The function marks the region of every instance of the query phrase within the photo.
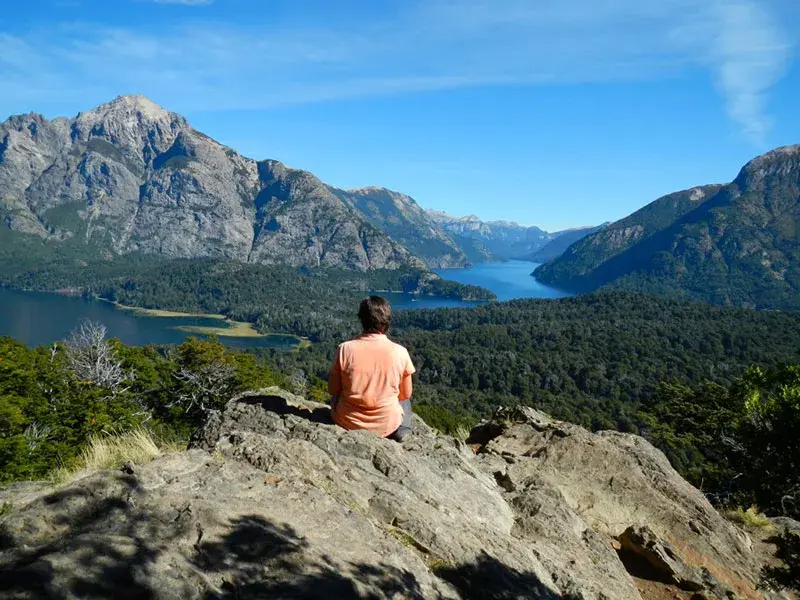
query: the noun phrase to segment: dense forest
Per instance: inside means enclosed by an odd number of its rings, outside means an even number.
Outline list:
[[[691,384],[708,381],[726,386],[751,365],[773,365],[800,360],[800,313],[752,311],[616,291],[559,300],[521,300],[465,309],[396,311],[391,335],[409,348],[419,371],[418,401],[446,408],[468,420],[487,413],[497,405],[521,402],[594,429],[610,428],[631,432],[637,429],[636,414],[642,402],[652,396],[661,382]],[[327,341],[293,354],[270,352],[271,359],[283,370],[302,370],[318,382],[324,379],[336,342]]]
[[[379,270],[360,272],[329,268],[325,269],[295,268],[286,266],[246,264],[228,260],[208,259],[165,260],[139,255],[109,260],[98,258],[88,261],[71,254],[67,245],[65,253],[55,256],[38,241],[27,240],[25,244],[11,247],[0,244],[0,284],[18,289],[44,291],[67,290],[132,306],[180,311],[222,314],[234,320],[254,323],[260,331],[298,335],[315,341],[342,337],[350,332],[353,307],[368,290],[388,290],[469,300],[492,301],[497,298],[488,290],[441,279],[433,273],[419,269]],[[0,237],[9,234],[0,227]]]
[[[774,511],[795,511],[800,418],[800,369],[789,365],[800,363],[800,313],[753,311],[618,292],[551,301],[529,300],[489,304],[475,308],[395,312],[391,337],[408,347],[419,372],[415,385],[415,408],[429,423],[448,433],[462,432],[497,407],[522,403],[594,429],[613,429],[641,434],[664,450],[685,477],[722,503],[753,502]],[[10,339],[0,341],[0,471],[3,480],[43,477],[58,464],[71,461],[92,435],[145,422],[183,440],[209,409],[217,408],[237,391],[276,383],[317,400],[326,400],[326,376],[336,344],[355,332],[355,303],[358,293],[338,299],[337,320],[319,341],[291,352],[272,350],[232,351],[217,342],[192,340],[173,348],[131,348],[114,341],[92,342],[94,329],[85,327],[72,338],[45,348],[29,349]],[[92,371],[99,365],[115,365],[111,376]],[[103,362],[91,354],[103,348]]]

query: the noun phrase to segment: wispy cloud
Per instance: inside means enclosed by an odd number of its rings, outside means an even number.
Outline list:
[[[719,85],[726,98],[727,108],[731,118],[738,122],[753,142],[762,146],[771,127],[771,121],[765,113],[766,97],[768,91],[784,74],[791,56],[791,46],[787,37],[769,13],[761,6],[739,0],[735,2],[725,2],[719,8],[719,19],[723,29],[713,40],[711,54],[716,64]]]
[[[793,0],[661,0],[652,3],[639,0],[565,0],[549,3],[520,0],[419,0],[395,5],[391,18],[363,17],[340,24],[314,23],[310,14],[291,23],[203,22],[155,30],[82,23],[21,35],[0,32],[0,87],[7,97],[30,99],[53,93],[60,98],[100,98],[137,91],[178,109],[257,109],[282,105],[478,86],[619,81],[665,78],[696,68],[707,69],[718,86],[728,113],[753,143],[761,143],[771,127],[766,108],[769,91],[783,73],[791,55],[790,28],[775,16],[773,3]],[[148,0],[185,4],[207,4],[212,0]]]
[[[685,45],[687,52],[696,52],[698,61],[709,68],[723,97],[727,112],[731,119],[740,125],[745,136],[755,145],[763,146],[773,123],[766,112],[768,93],[785,73],[792,56],[793,41],[766,4],[747,0],[717,0],[690,14],[692,18],[674,29],[674,40]]]
[[[207,5],[212,4],[215,0],[150,0],[156,3],[163,4],[177,4],[191,6]]]

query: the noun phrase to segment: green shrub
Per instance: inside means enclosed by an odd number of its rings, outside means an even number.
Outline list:
[[[746,510],[740,507],[733,510],[726,511],[724,514],[728,519],[749,529],[772,528],[773,526],[767,517],[762,513],[760,513],[757,507],[752,506]]]

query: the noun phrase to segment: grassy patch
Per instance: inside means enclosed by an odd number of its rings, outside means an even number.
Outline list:
[[[194,313],[142,308],[138,307],[125,305],[102,298],[97,298],[98,300],[111,303],[118,309],[133,312],[138,315],[145,316],[165,318],[199,318],[225,320],[226,318],[224,315],[216,314]]]
[[[167,452],[184,450],[186,445],[159,439],[151,432],[143,428],[138,428],[125,433],[93,437],[77,461],[72,465],[59,468],[50,476],[54,483],[58,484],[67,482],[79,476],[119,467],[127,463],[138,464],[143,464],[151,461]]]
[[[175,328],[186,333],[194,333],[204,335],[212,335],[222,337],[253,338],[262,338],[266,335],[257,331],[251,323],[229,321],[229,326],[224,327],[204,326],[180,326]]]
[[[12,511],[13,507],[12,503],[5,502],[1,504],[0,505],[0,517],[2,517],[8,514]]]
[[[766,516],[758,511],[758,507],[752,506],[746,510],[740,507],[734,510],[725,511],[724,516],[729,520],[750,529],[773,528],[772,524]]]
[[[226,321],[226,326],[180,326],[176,328],[181,331],[205,335],[211,335],[223,337],[252,338],[265,337],[265,334],[260,333],[252,323],[233,321],[229,321],[224,315],[216,314],[194,313],[155,309],[149,309],[124,305],[112,301],[115,307],[122,310],[130,311],[141,316],[164,318],[199,318]],[[101,298],[99,299],[108,302],[109,301]]]
[[[400,528],[391,525],[386,528],[389,534],[399,541],[404,546],[417,551],[425,555],[430,556],[433,554],[431,550],[412,536],[411,534]]]

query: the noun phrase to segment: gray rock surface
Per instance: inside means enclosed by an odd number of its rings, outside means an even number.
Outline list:
[[[218,257],[250,262],[342,267],[360,270],[424,265],[421,261],[309,173],[291,169],[275,161],[257,162],[242,156],[193,129],[183,117],[163,109],[142,96],[126,96],[70,119],[49,120],[34,114],[12,117],[0,125],[0,219],[13,230],[60,242],[82,244],[87,253],[96,250],[117,253],[144,252],[169,258]]]
[[[701,593],[704,597],[722,600],[736,600],[736,594],[718,582],[706,568],[693,568],[685,563],[671,543],[658,537],[647,525],[628,527],[619,538],[621,556],[631,564],[638,564],[643,574],[666,582],[675,584],[682,590]]]
[[[39,496],[2,519],[0,534],[0,596],[4,598],[407,598],[636,600],[641,595],[618,553],[615,538],[631,526],[648,525],[690,568],[703,568],[744,598],[763,598],[754,585],[759,567],[744,534],[718,516],[699,493],[680,478],[656,449],[634,436],[593,434],[528,409],[508,412],[474,432],[469,444],[439,435],[418,421],[413,435],[402,445],[362,432],[347,432],[330,423],[328,408],[274,388],[234,399],[196,434],[189,450],[123,471],[96,473]]]
[[[330,187],[331,191],[349,206],[363,214],[372,224],[383,230],[417,256],[421,257],[432,268],[455,268],[469,266],[469,261],[464,251],[453,237],[444,230],[441,223],[426,211],[410,196],[380,187],[369,187],[347,190]]]
[[[769,518],[772,525],[782,530],[785,530],[792,533],[800,534],[800,521],[787,517],[782,517],[781,516],[777,517]]]

